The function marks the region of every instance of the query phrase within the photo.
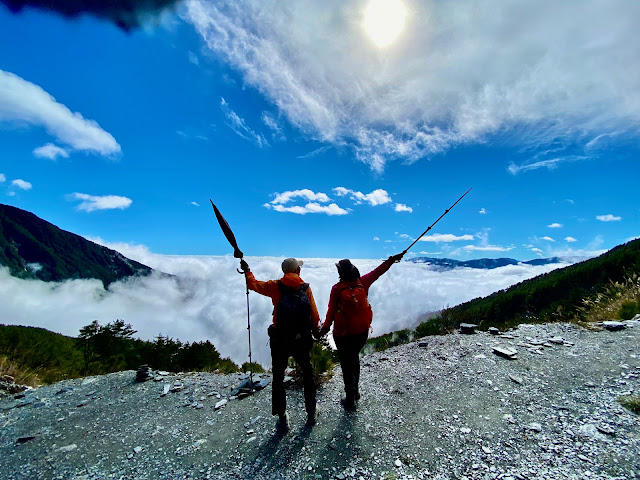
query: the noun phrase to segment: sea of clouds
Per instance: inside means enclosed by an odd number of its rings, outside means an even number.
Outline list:
[[[148,277],[134,277],[114,283],[105,291],[100,280],[71,280],[60,283],[18,279],[10,275],[6,267],[0,268],[0,304],[2,308],[0,323],[40,327],[70,336],[77,336],[79,329],[96,319],[103,325],[120,318],[133,326],[139,338],[151,340],[159,334],[186,341],[211,340],[223,356],[228,356],[238,363],[246,361],[248,356],[247,325],[247,300],[244,277],[236,272],[238,260],[230,256],[177,256],[153,254],[144,247],[120,245],[120,252],[157,270]],[[369,297],[374,310],[373,336],[416,325],[420,315],[492,293],[521,281],[565,265],[558,264],[541,266],[515,265],[489,270],[462,268],[445,271],[435,271],[427,264],[397,263],[371,287]],[[331,287],[338,279],[335,263],[338,259],[304,259],[301,277],[311,285],[321,318],[325,316]],[[272,305],[270,299],[251,292],[249,296],[250,304],[253,359],[266,366],[271,364],[266,330],[271,321]],[[246,257],[257,279],[267,280],[281,277],[281,258],[267,257]],[[357,260],[353,261],[363,275],[377,266],[382,260]]]

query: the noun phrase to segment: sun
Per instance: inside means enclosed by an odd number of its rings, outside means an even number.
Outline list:
[[[373,42],[379,47],[385,47],[391,44],[398,36],[404,28],[406,13],[405,7],[401,0],[371,0],[365,11],[363,25],[365,30]]]

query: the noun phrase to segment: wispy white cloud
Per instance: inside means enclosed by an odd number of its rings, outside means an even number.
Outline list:
[[[79,112],[73,112],[40,87],[12,73],[0,70],[0,122],[7,122],[11,124],[24,124],[42,127],[60,143],[68,145],[71,149],[104,155],[110,155],[119,153],[121,148],[112,135],[101,128],[96,121],[85,119]]]
[[[2,183],[6,181],[6,176],[4,174],[0,174],[0,183]]]
[[[299,159],[303,159],[310,158],[325,152],[326,151],[330,148],[332,147],[328,146],[323,146],[306,154],[298,156],[297,158]]]
[[[43,146],[35,148],[33,151],[34,156],[41,158],[47,158],[54,161],[57,157],[61,157],[68,158],[69,154],[66,149],[60,147],[52,143],[48,143]]]
[[[291,124],[309,137],[354,149],[356,157],[380,172],[389,160],[402,159],[410,162],[464,144],[480,143],[500,131],[502,139],[528,145],[576,144],[583,147],[600,135],[618,133],[636,136],[640,122],[640,87],[628,78],[638,78],[636,18],[640,17],[640,4],[624,0],[571,2],[525,0],[514,5],[497,0],[488,0],[479,11],[474,0],[438,4],[434,11],[432,2],[414,3],[401,40],[385,49],[384,55],[367,40],[361,25],[363,2],[335,0],[300,5],[297,0],[270,2],[255,0],[187,0],[184,18],[192,23],[208,48],[240,73],[246,85],[253,87],[281,111]],[[514,173],[543,167],[551,168],[561,161],[515,166]]]
[[[190,51],[189,50],[188,55],[189,62],[197,66],[198,66],[200,62],[198,57],[194,52]]]
[[[487,213],[486,209],[485,208],[481,208],[478,213],[483,215]]]
[[[380,238],[376,236],[376,237],[373,238],[374,241],[379,241],[380,239]]]
[[[542,238],[541,236],[541,239],[549,242],[556,242],[554,241],[556,240],[551,237],[547,236],[543,236]]]
[[[433,252],[424,251],[420,251],[419,254],[422,255],[440,255],[444,252],[441,251]]]
[[[530,251],[537,253],[542,253],[543,251],[542,249],[535,247],[529,249],[532,250]]]
[[[97,196],[90,195],[88,194],[76,192],[67,196],[68,200],[81,200],[81,203],[77,207],[78,210],[89,212],[100,210],[118,209],[123,210],[127,208],[132,204],[132,200],[126,197],[113,195]]]
[[[420,241],[433,242],[441,242],[448,243],[456,241],[466,241],[475,240],[473,235],[466,234],[459,236],[452,234],[433,234],[431,235],[426,235],[421,238]]]
[[[563,224],[557,223],[553,223],[546,226],[549,228],[562,228],[563,226]]]
[[[514,246],[505,247],[493,245],[478,246],[472,245],[468,245],[462,248],[467,251],[480,251],[487,252],[485,251],[496,252],[506,252],[514,249]]]
[[[623,218],[622,217],[613,215],[614,214],[608,214],[604,215],[600,215],[596,216],[596,219],[600,221],[605,222],[619,221]]]
[[[546,168],[550,170],[554,170],[562,163],[568,163],[587,159],[589,157],[573,155],[574,156],[568,156],[536,161],[531,163],[525,163],[521,165],[517,165],[513,162],[508,165],[507,169],[511,174],[516,175],[519,173],[542,168]]]
[[[272,130],[272,137],[279,141],[287,140],[282,129],[273,115],[267,112],[263,112],[262,117],[263,122],[268,128]]]
[[[348,196],[357,203],[366,202],[372,206],[376,206],[386,204],[392,201],[387,191],[381,189],[377,189],[367,194],[361,192],[348,189],[344,187],[336,187],[333,189],[337,196]]]
[[[577,242],[577,239],[573,238],[575,237],[568,236],[564,238],[565,241],[569,243]]]
[[[250,141],[260,148],[262,148],[270,146],[268,142],[263,135],[256,132],[247,126],[245,120],[238,116],[229,106],[225,99],[221,97],[221,108],[228,122],[227,125],[239,136]]]
[[[395,211],[398,212],[407,212],[411,213],[413,212],[413,208],[406,205],[405,204],[397,203],[395,206]]]
[[[32,189],[32,184],[29,182],[22,179],[16,179],[11,182],[11,185],[22,190],[28,190]]]
[[[192,201],[190,204],[197,207],[201,206],[195,201]]]

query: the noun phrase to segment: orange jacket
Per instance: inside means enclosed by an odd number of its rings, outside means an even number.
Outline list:
[[[274,327],[276,323],[276,308],[281,296],[280,290],[278,286],[278,280],[262,281],[256,280],[252,272],[250,271],[245,273],[246,280],[248,288],[258,293],[271,298],[274,307],[272,320]],[[310,286],[306,291],[311,307],[311,312],[312,326],[315,332],[318,330],[320,321],[319,316],[311,288]],[[305,283],[296,273],[286,273],[280,280],[286,286],[295,288]]]
[[[357,281],[345,282],[341,281],[334,285],[331,290],[327,314],[322,329],[328,332],[332,324],[335,321],[333,332],[333,337],[340,337],[352,334],[364,333],[366,329],[361,332],[350,332],[347,323],[347,319],[342,315],[336,315],[338,312],[338,295],[341,289],[352,286],[358,283],[362,284],[367,295],[370,287],[380,276],[387,272],[395,261],[388,259],[372,271],[363,276]]]

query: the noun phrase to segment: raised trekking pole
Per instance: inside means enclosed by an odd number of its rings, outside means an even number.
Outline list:
[[[243,260],[243,252],[238,248],[236,239],[229,225],[211,199],[210,199],[213,209],[219,224],[226,238],[234,249],[234,257]],[[250,318],[249,287],[246,282],[247,321],[247,324],[249,348],[249,366],[250,384],[252,390],[254,385],[253,381],[252,372],[253,367],[252,360],[251,341]],[[238,273],[242,274],[243,272],[237,269]]]
[[[406,254],[409,249],[418,241],[441,219],[465,196],[467,195],[472,188],[469,188],[452,206],[445,210],[445,212],[432,224],[418,237],[413,241],[413,243],[402,252],[403,255]]]

